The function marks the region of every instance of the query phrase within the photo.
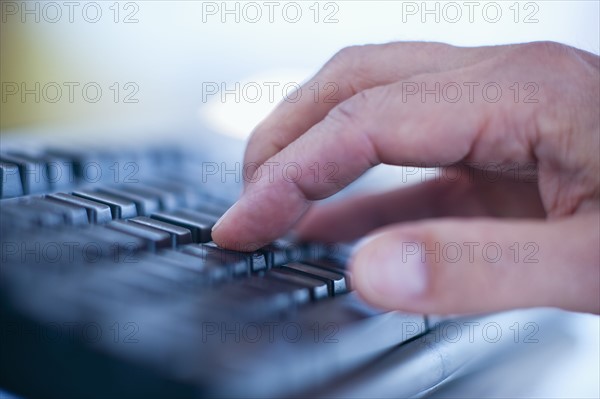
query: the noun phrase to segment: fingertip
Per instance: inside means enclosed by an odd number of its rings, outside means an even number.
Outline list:
[[[252,238],[257,237],[251,226],[254,225],[248,212],[244,210],[245,206],[244,202],[241,198],[229,208],[218,220],[213,227],[211,231],[211,237],[213,241],[223,248],[241,251],[252,251],[262,246]]]

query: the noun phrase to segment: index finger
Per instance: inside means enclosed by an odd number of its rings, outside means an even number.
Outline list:
[[[477,63],[499,53],[499,49],[507,50],[513,46],[461,48],[439,43],[400,42],[380,45],[355,46],[346,48],[337,53],[316,75],[300,87],[297,93],[290,96],[290,100],[283,100],[268,117],[255,128],[250,138],[245,155],[245,164],[253,164],[260,165],[281,150],[324,118],[331,109],[361,91],[378,86],[389,84],[414,75],[447,71]]]
[[[223,217],[213,231],[213,239],[221,246],[239,249],[258,248],[282,235],[293,226],[308,208],[311,201],[321,199],[336,193],[373,166],[382,163],[401,165],[439,166],[452,164],[464,160],[480,162],[531,162],[531,143],[536,135],[534,119],[542,103],[524,107],[509,100],[492,104],[484,101],[472,103],[465,99],[458,102],[422,102],[419,96],[404,99],[402,82],[363,91],[332,110],[326,118],[266,162],[259,168],[241,198]],[[444,83],[457,81],[458,76],[450,74],[422,76],[427,87],[433,87],[436,82]],[[336,174],[327,179],[327,167],[334,168]],[[519,123],[520,129],[514,129],[515,120]]]

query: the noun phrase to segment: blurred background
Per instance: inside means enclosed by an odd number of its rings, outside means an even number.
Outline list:
[[[561,42],[596,54],[600,53],[599,5],[598,1],[402,1],[272,1],[262,2],[218,1],[8,1],[1,0],[0,67],[2,87],[0,130],[4,134],[16,131],[56,131],[63,128],[102,131],[123,130],[171,133],[183,126],[193,128],[199,136],[204,131],[214,131],[244,140],[257,123],[286,95],[320,68],[335,52],[348,45],[397,41],[438,41],[464,46],[475,46],[546,40]],[[600,330],[598,316],[575,315],[564,320],[570,336],[562,345],[536,346],[536,354],[524,355],[490,368],[486,377],[469,380],[440,393],[439,397],[482,396],[511,397],[599,397]]]
[[[257,122],[299,83],[311,75],[338,50],[348,45],[407,40],[439,41],[464,46],[473,46],[545,40],[557,41],[599,54],[599,1],[500,1],[496,2],[398,1],[276,1],[272,2],[208,1],[16,1],[2,1],[1,54],[2,95],[1,130],[30,126],[101,126],[164,127],[186,125],[204,126],[244,139]]]

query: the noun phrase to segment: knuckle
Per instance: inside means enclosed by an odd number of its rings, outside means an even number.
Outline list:
[[[346,65],[353,64],[361,55],[365,46],[355,45],[353,46],[349,46],[341,49],[332,57],[330,62],[333,64],[337,64]]]
[[[523,55],[525,59],[529,60],[533,59],[540,63],[547,63],[560,70],[569,71],[575,66],[574,62],[580,63],[579,50],[574,48],[557,42],[549,41],[542,41],[538,42],[527,43],[517,48],[517,50],[519,56]]]
[[[374,114],[383,108],[389,95],[389,89],[386,85],[361,91],[332,109],[326,117],[332,121],[346,126],[358,128],[362,127],[365,119],[374,119]]]
[[[343,48],[339,51],[327,62],[323,68],[324,76],[332,76],[341,79],[347,80],[349,84],[358,79],[370,79],[371,69],[368,61],[373,48],[378,45],[357,45]]]

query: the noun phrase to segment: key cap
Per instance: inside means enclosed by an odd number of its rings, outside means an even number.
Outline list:
[[[269,253],[266,254],[262,252],[257,251],[253,252],[240,252],[226,249],[218,247],[214,242],[211,242],[201,245],[206,248],[210,251],[212,251],[216,254],[230,254],[235,256],[240,257],[245,259],[251,271],[254,272],[265,270],[269,267],[271,267],[268,261],[273,259],[269,259]]]
[[[64,193],[48,194],[46,198],[51,198],[59,201],[68,203],[85,208],[88,216],[88,222],[97,224],[106,223],[112,221],[112,216],[110,207],[104,204],[68,194]]]
[[[251,269],[246,258],[237,254],[232,253],[218,252],[206,247],[199,245],[192,244],[182,247],[183,252],[203,259],[207,264],[221,267],[227,270],[230,276],[236,277],[247,276],[250,274]]]
[[[164,258],[160,257],[152,257],[141,262],[136,270],[138,270],[155,275],[179,285],[179,288],[193,289],[206,287],[209,280],[205,274],[199,273],[195,270],[189,268],[173,266],[173,264],[164,261]]]
[[[1,207],[1,216],[3,220],[8,219],[11,225],[17,228],[22,228],[27,229],[36,226],[58,227],[64,224],[64,220],[62,215],[51,212],[39,205],[28,203],[16,203],[12,204],[8,204]]]
[[[174,248],[178,246],[192,243],[192,236],[190,230],[185,228],[143,216],[132,218],[130,221],[136,223],[157,229],[161,230],[171,235],[172,247]]]
[[[117,158],[114,154],[96,150],[83,150],[72,148],[50,148],[45,151],[47,155],[64,159],[72,164],[74,174],[79,182],[88,183],[95,183],[103,181],[110,181],[115,178],[115,167],[118,167]]]
[[[86,225],[89,223],[87,213],[85,208],[61,201],[58,201],[52,198],[47,197],[45,198],[37,198],[32,200],[32,202],[41,206],[51,212],[62,215],[66,224],[76,226]]]
[[[199,212],[210,215],[215,218],[219,218],[228,210],[228,206],[220,204],[206,200],[202,202],[203,203],[195,208]]]
[[[65,225],[81,225],[88,224],[87,214],[85,209],[65,202],[51,201],[43,196],[28,196],[20,198],[5,199],[0,206],[1,210],[11,210],[11,214],[19,221],[27,220],[32,223],[12,223],[16,225],[20,224],[24,226],[29,224],[30,226],[35,225],[55,226],[59,227]],[[48,222],[48,218],[52,218],[52,223]],[[13,219],[13,216],[7,217],[7,219]],[[27,215],[31,217],[24,217]]]
[[[216,221],[208,216],[197,212],[178,210],[171,212],[160,212],[152,214],[151,218],[183,227],[191,231],[193,241],[197,243],[205,243],[211,241],[211,231]]]
[[[252,287],[260,290],[266,293],[283,293],[290,296],[296,305],[301,305],[306,303],[311,299],[310,290],[306,287],[288,282],[283,280],[267,279],[263,277],[253,276],[248,279],[243,281],[243,285]]]
[[[325,281],[328,285],[330,295],[335,295],[344,293],[348,291],[344,275],[345,274],[337,272],[321,269],[317,267],[299,263],[290,263],[282,267],[293,271],[302,274]]]
[[[317,267],[322,269],[344,274],[347,289],[348,291],[352,290],[351,277],[351,272],[346,268],[344,264],[338,261],[333,260],[329,259],[322,259],[318,260],[311,260],[303,261],[303,263]]]
[[[176,282],[163,273],[153,265],[142,259],[130,268],[120,268],[109,273],[104,276],[104,281],[94,282],[92,287],[97,291],[100,296],[105,296],[109,294],[113,296],[117,295],[121,296],[121,301],[126,301],[130,304],[136,301],[148,300],[153,297],[164,300],[171,296],[178,294],[180,287]]]
[[[124,219],[137,216],[136,207],[132,201],[124,200],[118,197],[108,194],[83,190],[73,192],[72,195],[93,201],[104,204],[110,207],[113,219]]]
[[[294,308],[296,304],[294,296],[289,292],[273,289],[269,291],[259,287],[245,284],[246,281],[225,285],[216,290],[209,291],[198,297],[193,299],[197,301],[200,308],[207,308],[214,312],[215,319],[224,320],[260,320],[270,317],[275,317]]]
[[[45,164],[42,162],[37,162],[14,155],[2,154],[0,157],[0,161],[4,161],[6,163],[11,163],[18,166],[23,192],[25,195],[30,194],[41,193],[48,190],[50,186],[44,173],[45,169]]]
[[[6,252],[4,253],[6,260],[22,268],[39,265],[44,271],[53,272],[60,271],[66,279],[66,272],[89,274],[87,267],[105,261],[116,263],[136,263],[139,259],[139,252],[145,247],[145,243],[139,238],[100,226],[91,226],[90,228],[70,229],[63,229],[59,230],[40,227],[26,234],[15,235],[11,236],[10,244],[5,245]]]
[[[303,259],[302,254],[298,249],[299,247],[295,244],[280,242],[277,241],[258,250],[261,253],[265,256],[269,268],[280,266],[292,262],[298,262]]]
[[[274,268],[265,273],[265,278],[272,280],[280,280],[300,285],[309,289],[311,298],[313,300],[317,300],[328,297],[328,288],[327,283],[315,278],[293,272],[284,268]]]
[[[110,187],[102,187],[95,190],[98,192],[112,195],[135,203],[138,215],[146,216],[159,211],[160,207],[160,203],[157,197],[150,197],[146,196],[133,192],[129,192]]]
[[[204,291],[207,286],[207,280],[204,275],[198,273],[193,270],[175,266],[166,262],[161,258],[151,254],[141,258],[136,264],[126,268],[121,268],[111,275],[110,278],[116,278],[120,282],[167,297],[187,293],[193,294]]]
[[[41,170],[41,178],[45,180],[51,189],[56,190],[64,189],[69,186],[75,183],[75,177],[73,163],[67,159],[46,154],[42,154],[34,152],[26,152],[21,151],[17,152],[10,152],[9,155],[14,155],[30,162],[37,163],[43,166]]]
[[[87,240],[88,252],[90,252],[90,258],[94,259],[94,252],[98,247],[103,257],[110,256],[110,259],[116,263],[135,263],[139,262],[140,257],[139,253],[147,248],[147,243],[140,237],[114,229],[107,228],[105,224],[98,226],[93,226],[88,229],[82,229],[77,231],[77,235],[83,240]]]
[[[19,211],[17,207],[13,205],[2,204],[0,207],[0,225],[2,228],[2,234],[0,238],[4,238],[15,231],[12,230],[17,229],[28,228],[37,224],[37,216],[27,212]]]
[[[139,237],[145,241],[148,250],[153,252],[160,248],[167,248],[171,247],[172,240],[170,235],[164,231],[147,226],[123,220],[116,220],[106,225],[106,227]]]
[[[7,198],[21,196],[23,195],[23,188],[19,172],[19,168],[16,164],[4,162],[0,162],[0,198]]]
[[[231,270],[221,264],[215,264],[215,262],[207,262],[201,257],[190,254],[173,250],[161,250],[156,256],[173,267],[178,267],[188,269],[204,276],[210,284],[213,284],[221,282],[231,277]]]
[[[183,199],[179,198],[172,193],[152,187],[141,184],[124,184],[117,186],[117,188],[126,192],[130,192],[140,196],[154,200],[159,202],[161,211],[170,211],[180,207],[183,205]]]
[[[202,199],[200,195],[196,193],[187,185],[178,183],[174,181],[156,177],[156,178],[148,180],[147,185],[173,194],[177,197],[182,207],[192,208],[200,205]]]

